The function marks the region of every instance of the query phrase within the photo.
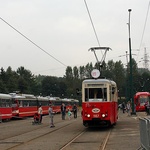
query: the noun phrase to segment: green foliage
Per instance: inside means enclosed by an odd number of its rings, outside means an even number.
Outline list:
[[[102,62],[102,67],[98,64],[93,65],[92,63],[88,63],[84,66],[78,66],[80,67],[74,66],[73,68],[69,66],[66,69],[64,77],[46,76],[41,75],[35,76],[31,73],[31,71],[26,69],[22,66],[17,69],[17,71],[13,71],[11,67],[8,67],[6,71],[2,68],[1,67],[0,74],[0,93],[10,93],[16,91],[20,91],[21,93],[25,93],[37,95],[49,96],[65,98],[76,98],[80,100],[81,102],[81,91],[82,81],[86,78],[90,78],[91,76],[91,71],[95,68],[100,68],[102,76],[115,81],[117,84],[119,93],[119,97],[124,97],[128,99],[130,91],[130,85],[129,81],[130,73],[130,66],[128,62],[127,68],[124,68],[124,67],[121,61],[113,62],[115,61],[111,60],[107,62],[109,63]],[[138,92],[139,91],[145,91],[149,92],[150,86],[150,73],[148,70],[140,69],[138,68],[136,63],[134,59],[133,59],[132,63],[133,75],[133,83],[134,93]],[[76,93],[76,89],[78,89],[78,94]]]

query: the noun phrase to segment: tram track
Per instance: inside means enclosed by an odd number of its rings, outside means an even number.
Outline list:
[[[6,136],[8,137],[4,138],[1,140],[0,141],[0,145],[2,142],[1,141],[4,140],[8,140],[7,139],[15,137],[20,136],[24,134],[32,132],[40,129],[44,127],[47,128],[50,126],[46,124],[47,125],[41,124],[37,124],[32,126],[37,126],[36,127],[34,130],[33,128],[31,132],[31,130],[29,131],[22,131],[22,133],[11,136]],[[56,124],[61,122],[62,121],[57,121]],[[31,124],[32,125],[32,121]]]
[[[5,140],[0,142],[0,144],[4,143],[2,144],[7,144],[11,143],[12,144],[17,144],[6,149],[7,150],[14,150],[18,147],[22,145],[27,144],[33,141],[41,138],[52,133],[62,129],[72,124],[74,122],[70,122],[72,123],[69,123],[57,128],[52,128],[54,129],[50,131],[40,135],[41,136],[37,136],[33,138],[31,138],[31,139],[24,142],[14,142],[8,141],[9,142],[4,141],[7,140],[10,138],[3,139]],[[28,133],[33,132],[33,131],[28,132],[24,133],[14,136],[15,137],[9,137],[12,138],[17,137]],[[48,125],[45,125],[44,127],[48,127]],[[56,122],[56,124],[57,126],[57,123],[61,123],[60,122]],[[35,131],[36,130],[37,130],[40,128],[33,130]],[[41,128],[43,128],[43,126],[42,127]]]
[[[112,132],[112,128],[108,129],[108,131],[105,131],[108,133],[103,137],[101,138],[104,140],[98,141],[89,141],[91,140],[87,141],[83,141],[85,142],[79,141],[81,142],[76,142],[77,139],[81,137],[81,136],[87,132],[88,132],[88,128],[87,128],[84,130],[76,136],[63,146],[58,150],[66,150],[71,148],[69,146],[72,144],[87,144],[85,143],[89,144],[90,142],[91,145],[97,143],[101,144],[100,145],[99,148],[96,148],[100,150],[105,150],[106,147],[111,133]]]
[[[72,143],[83,134],[86,132],[86,129],[84,130],[72,139],[62,147],[61,146],[60,150],[64,150],[66,147]]]
[[[114,130],[116,133],[116,126],[114,129],[113,127],[109,128],[87,128],[83,127],[80,121],[80,117],[79,115],[77,120],[74,119],[62,121],[60,116],[56,116],[55,121],[56,128],[49,128],[49,118],[43,118],[45,122],[41,125],[33,125],[32,126],[30,122],[30,127],[34,130],[26,132],[13,136],[11,136],[0,141],[0,147],[8,144],[7,148],[1,149],[4,150],[21,150],[19,149],[25,150],[24,147],[26,147],[30,149],[29,146],[30,145],[35,145],[36,142],[40,146],[39,141],[41,141],[45,143],[45,139],[49,138],[47,142],[50,142],[49,146],[50,145],[57,146],[49,149],[54,150],[62,150],[75,149],[77,148],[82,150],[84,146],[87,150],[88,147],[94,146],[94,149],[90,148],[88,149],[97,150],[105,150],[109,147],[109,143],[111,139],[111,135],[114,134]],[[23,139],[24,135],[25,137],[28,135],[32,137],[25,139]],[[36,132],[34,133],[38,135],[32,136],[34,134],[31,132]],[[29,119],[27,123],[29,126]],[[38,130],[40,130],[43,132],[38,132]],[[34,149],[33,146],[32,147],[31,149]],[[46,148],[42,148],[44,149],[48,148],[47,147],[47,145]],[[34,126],[37,127],[34,129]],[[64,136],[63,132],[64,133],[66,134]],[[21,140],[16,140],[16,139],[20,139]],[[24,123],[23,121],[21,125]],[[77,124],[77,125],[74,124],[78,123]],[[137,117],[139,116],[138,114]]]
[[[33,120],[30,119],[32,118],[27,118],[23,120],[21,121],[23,122],[19,122],[22,120],[13,120],[10,122],[8,122],[4,124],[4,129],[2,126],[0,129],[3,130],[7,130],[7,128],[14,128],[15,131],[15,128],[19,127],[19,125],[22,126],[24,125],[24,128],[29,128],[24,130],[22,130],[18,133],[19,132],[16,132],[6,135],[5,136],[3,132],[3,136],[0,137],[0,144],[2,143],[1,141],[6,140],[10,138],[17,137],[15,136],[20,136],[24,134],[28,133],[44,128],[49,128],[49,126],[50,126],[48,122],[46,122],[39,124],[32,124]],[[59,115],[57,116],[56,116],[55,120],[55,124],[58,124],[62,122],[63,121],[59,119]],[[45,116],[44,120],[49,120],[49,116]],[[27,126],[23,124],[28,124]],[[35,127],[36,128],[31,128],[31,127]],[[80,115],[77,117],[81,117]],[[67,119],[66,120],[67,122]]]
[[[39,125],[40,127],[35,129],[35,130],[20,134],[7,138],[6,137],[3,141],[1,140],[0,144],[9,144],[13,145],[6,149],[4,150],[14,150],[22,148],[23,146],[35,143],[35,141],[36,141],[43,138],[45,136],[50,136],[53,132],[55,135],[55,132],[59,132],[60,129],[65,130],[62,128],[67,128],[72,124],[75,122],[70,122],[66,120],[67,124],[65,124],[62,126],[58,127],[60,125],[57,125],[63,122],[61,121],[54,122],[57,127],[57,128],[52,128],[52,130],[42,134],[38,136],[36,136],[24,141],[13,141],[10,139],[21,137],[19,136],[24,136],[24,134],[32,134],[32,132],[37,132],[35,131],[43,128],[45,131],[48,127],[48,125],[41,126]],[[81,142],[79,139],[82,135],[85,136],[87,135],[85,134],[92,131],[96,132],[96,130],[94,129],[90,130],[89,128],[83,128],[85,129],[81,131],[75,136],[68,141],[62,146],[61,146],[60,150],[67,150],[67,147],[72,144],[78,145],[83,144],[92,144],[99,143],[99,150],[105,150],[106,145],[110,135],[112,129],[107,129],[106,131],[100,130],[101,131],[103,132],[101,136],[103,136],[101,141],[85,141],[85,142],[81,140]],[[107,132],[108,132],[105,136],[103,134]],[[99,133],[99,129],[97,130]],[[100,133],[101,135],[101,132]]]
[[[105,150],[107,143],[109,139],[110,135],[112,131],[112,130],[111,128],[108,132],[108,133],[104,139],[104,141],[103,141],[101,146],[100,146],[99,150]]]

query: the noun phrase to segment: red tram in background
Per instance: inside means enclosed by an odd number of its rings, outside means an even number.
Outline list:
[[[39,105],[41,104],[42,106],[43,111],[43,115],[48,114],[49,100],[47,97],[35,97],[34,95],[26,94],[21,94],[11,93],[13,94],[9,93],[12,95],[12,116],[18,118],[16,117],[20,118],[32,116],[36,113],[37,113]]]
[[[12,117],[12,100],[10,95],[8,94],[4,94],[0,93],[0,120],[2,120],[11,119]]]
[[[48,97],[39,96],[37,97],[31,94],[18,94],[14,93],[6,94],[1,94],[0,92],[0,121],[2,120],[14,118],[22,118],[27,117],[34,116],[34,114],[38,112],[38,109],[41,104],[43,111],[43,115],[48,115],[48,112],[49,104],[52,104],[53,110],[56,113],[60,113],[61,111],[61,106],[63,102],[66,106],[66,112],[69,108],[71,111],[73,106],[75,103],[78,107],[79,102],[78,100],[72,99],[61,99],[58,97],[52,97],[46,96]]]
[[[148,92],[137,92],[134,96],[134,103],[136,107],[136,111],[145,111],[145,104],[148,102],[150,102],[150,93]]]
[[[52,104],[53,110],[56,113],[60,113],[61,111],[61,106],[63,102],[66,106],[67,110],[68,108],[72,110],[73,103],[78,105],[79,101],[78,100],[70,99],[61,99],[58,97],[48,97],[50,96],[45,97],[41,96],[35,97],[34,95],[26,94],[18,94],[12,93],[12,107],[12,117],[17,118],[17,117],[20,118],[32,116],[34,116],[35,112],[36,114],[37,112],[40,104],[42,107],[43,111],[43,115],[47,115],[48,113],[49,104]]]
[[[87,127],[96,126],[108,126],[116,124],[118,116],[118,99],[117,86],[115,82],[107,79],[101,78],[96,78],[94,79],[85,79],[82,83],[82,113],[83,125]],[[95,69],[97,73],[99,70]]]

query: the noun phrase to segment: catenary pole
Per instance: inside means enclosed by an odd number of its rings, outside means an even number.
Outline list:
[[[130,27],[130,15],[132,10],[130,9],[128,9],[129,15],[128,30],[129,28],[129,49],[130,63],[130,99],[132,106],[132,110],[131,115],[135,115],[136,113],[134,104],[133,89],[133,81],[132,66],[132,55],[131,46],[131,42]]]

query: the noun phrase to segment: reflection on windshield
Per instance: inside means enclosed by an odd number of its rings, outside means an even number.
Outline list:
[[[97,102],[107,101],[107,89],[105,88],[88,88],[90,89],[85,89],[85,101],[94,102],[98,101]]]

